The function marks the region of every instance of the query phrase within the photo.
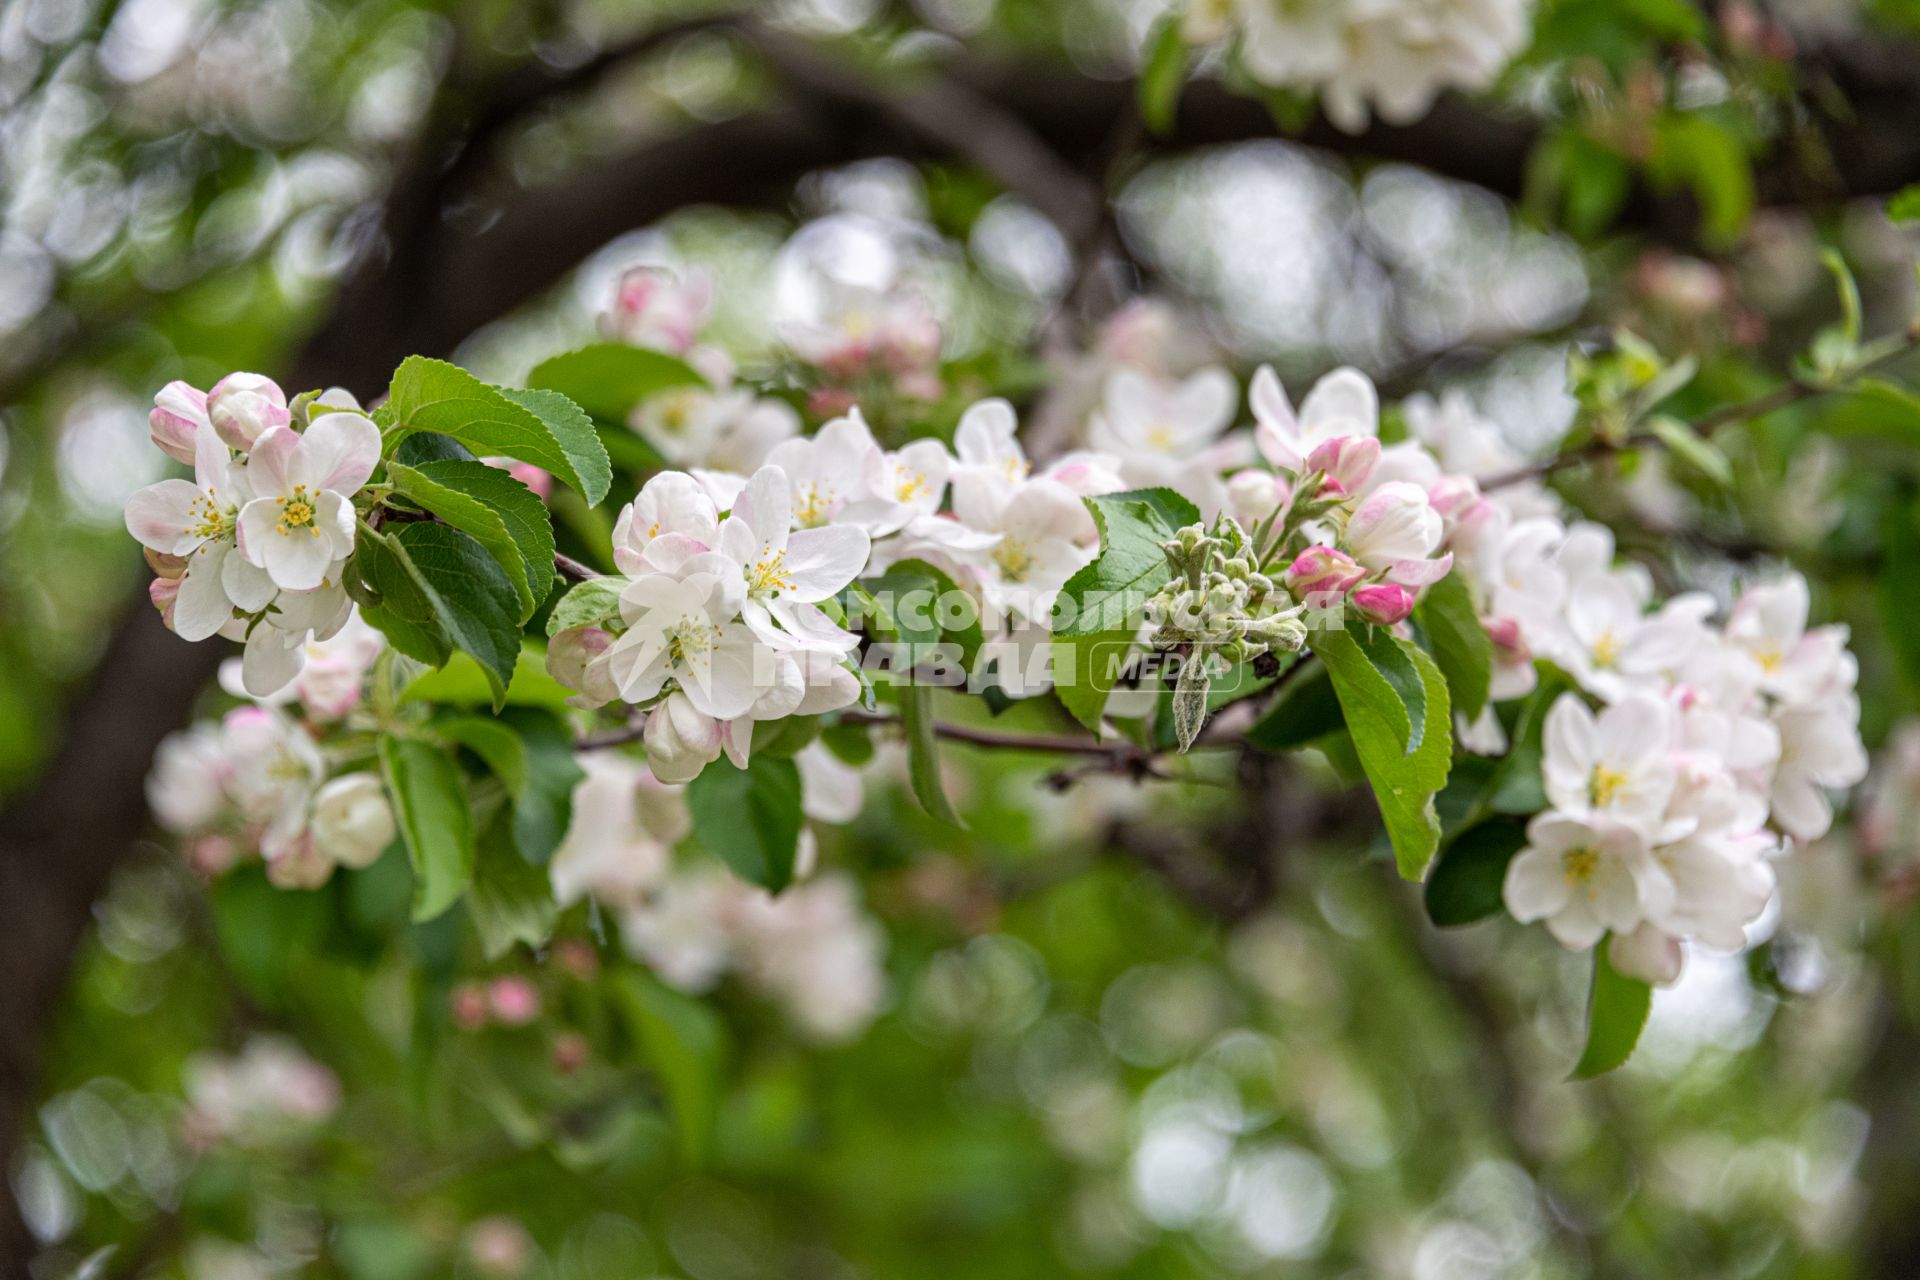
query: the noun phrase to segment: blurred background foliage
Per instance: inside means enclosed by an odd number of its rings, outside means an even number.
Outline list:
[[[1586,979],[1580,961],[1502,921],[1436,934],[1377,855],[1367,805],[1309,762],[1292,765],[1286,809],[1230,801],[1232,782],[1146,790],[1107,778],[1048,786],[1045,761],[951,753],[968,832],[955,834],[879,784],[857,822],[822,834],[824,863],[853,871],[887,935],[887,1012],[852,1044],[813,1046],[742,988],[690,1002],[622,960],[589,907],[572,908],[550,949],[487,963],[463,913],[411,927],[396,859],[310,894],[273,891],[254,867],[209,885],[150,843],[117,860],[49,1025],[6,1025],[10,1059],[35,1061],[11,1175],[43,1276],[799,1276],[1895,1276],[1920,1274],[1916,862],[1910,717],[1920,705],[1920,398],[1886,387],[1805,403],[1715,437],[1735,475],[1724,487],[1654,454],[1566,492],[1676,587],[1791,559],[1813,579],[1818,616],[1852,625],[1868,743],[1891,744],[1869,796],[1882,816],[1804,852],[1746,955],[1696,954],[1617,1078],[1567,1085]],[[1171,139],[1132,128],[1129,77],[1161,7],[1150,0],[799,0],[765,7],[772,44],[708,6],[467,0],[9,0],[0,31],[0,790],[34,786],[140,575],[119,511],[159,465],[143,438],[152,389],[243,368],[331,381],[318,357],[401,334],[501,381],[590,336],[619,270],[638,261],[706,266],[716,279],[716,334],[755,373],[780,376],[773,330],[839,288],[911,286],[936,304],[951,397],[891,427],[938,431],[977,393],[1007,391],[1033,416],[1082,411],[1094,388],[1071,335],[1102,291],[1154,290],[1185,305],[1191,360],[1273,361],[1290,380],[1355,362],[1393,394],[1458,387],[1532,452],[1566,433],[1565,349],[1622,324],[1702,369],[1675,409],[1695,412],[1771,388],[1838,310],[1821,249],[1837,250],[1861,284],[1868,335],[1905,329],[1914,311],[1914,235],[1882,212],[1912,157],[1914,3],[1541,0],[1532,47],[1482,103],[1443,102],[1434,128],[1335,135],[1283,94],[1253,103],[1197,82]],[[942,66],[983,93],[996,84],[1038,132],[1082,136],[1045,113],[1094,112],[1097,153],[1066,156],[1106,189],[1113,224],[1069,232],[967,150],[907,130],[868,141],[860,104]],[[197,1130],[211,1053],[248,1055],[313,1114],[213,1134]],[[607,206],[576,225],[574,183],[679,138],[706,149],[690,191],[589,184],[576,199]],[[1108,838],[1125,821],[1261,887],[1229,899]],[[759,174],[738,140],[798,109],[797,164]],[[564,262],[541,280],[514,260],[528,207]],[[504,979],[529,1016],[462,1019],[461,999]],[[795,71],[797,47],[861,90],[829,91]],[[583,550],[599,515],[560,512]]]

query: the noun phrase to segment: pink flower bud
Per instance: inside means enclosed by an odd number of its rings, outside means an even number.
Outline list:
[[[485,1025],[489,1017],[488,999],[484,990],[477,983],[464,983],[454,989],[450,999],[450,1010],[455,1023],[462,1028],[472,1030]]]
[[[1490,617],[1482,620],[1484,626],[1501,662],[1507,666],[1531,661],[1531,652],[1522,634],[1519,622],[1510,618]]]
[[[589,943],[577,938],[567,938],[556,943],[552,953],[556,961],[570,974],[583,980],[592,978],[599,971],[599,958],[593,947]]]
[[[554,1068],[560,1075],[573,1075],[584,1066],[590,1057],[590,1048],[586,1040],[576,1032],[566,1032],[555,1038],[552,1047],[552,1060]]]
[[[173,629],[174,606],[182,585],[182,579],[174,578],[157,577],[150,582],[148,590],[150,600],[160,613],[164,624],[169,630]]]
[[[1334,492],[1343,495],[1357,491],[1371,475],[1380,457],[1381,448],[1378,439],[1362,436],[1344,436],[1328,440],[1316,446],[1308,455],[1305,466],[1308,472],[1319,471],[1325,473],[1326,486]]]
[[[489,456],[481,459],[486,464],[505,471],[532,491],[544,501],[550,496],[554,480],[550,473],[539,467],[502,456]]]
[[[1356,613],[1364,620],[1375,625],[1394,625],[1408,617],[1414,606],[1414,594],[1397,584],[1382,583],[1359,588],[1352,593],[1351,600]]]
[[[290,425],[291,415],[285,394],[275,382],[259,374],[238,372],[227,375],[207,395],[207,413],[213,429],[226,444],[242,452],[250,451],[255,440],[270,427]]]
[[[605,321],[610,335],[633,345],[684,355],[693,345],[698,329],[706,318],[711,300],[711,281],[704,273],[693,272],[683,281],[672,272],[661,268],[642,266],[630,269],[619,278],[613,308]]]
[[[193,464],[196,432],[203,427],[209,427],[207,394],[181,380],[167,383],[155,397],[155,407],[149,414],[150,433],[153,443],[170,457],[189,465]]]
[[[541,1001],[537,989],[523,977],[500,977],[488,985],[487,997],[493,1016],[502,1024],[508,1026],[524,1026],[540,1015]]]
[[[155,550],[151,548],[144,548],[144,557],[150,569],[160,578],[177,581],[184,576],[188,562],[187,558]]]
[[[1463,519],[1481,500],[1480,490],[1476,481],[1470,475],[1446,476],[1429,488],[1428,495],[1429,503],[1444,519],[1453,520]]]
[[[1315,545],[1303,551],[1283,574],[1283,582],[1296,600],[1322,594],[1343,595],[1365,576],[1365,571],[1343,552],[1329,546]]]

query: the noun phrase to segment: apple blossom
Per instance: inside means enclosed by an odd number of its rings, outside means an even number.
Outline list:
[[[207,409],[208,395],[183,381],[172,381],[154,396],[155,406],[149,415],[150,437],[155,446],[177,461],[191,465],[195,462],[196,438],[202,429],[213,432]]]
[[[302,434],[286,426],[269,427],[254,443],[245,468],[252,497],[239,513],[240,550],[249,562],[265,570],[278,587],[307,591],[338,575],[334,567],[353,550],[355,519],[351,498],[366,482],[380,458],[380,431],[364,414],[343,410],[319,415]]]
[[[381,780],[371,773],[354,773],[333,779],[321,787],[314,797],[311,831],[315,849],[332,863],[354,869],[370,866],[393,841],[396,833],[394,816]]]
[[[1607,932],[1627,932],[1637,927],[1646,914],[1646,894],[1642,883],[1651,864],[1644,840],[1635,830],[1601,817],[1586,819],[1551,811],[1535,817],[1527,827],[1527,846],[1508,864],[1503,891],[1508,910],[1522,923],[1543,919],[1556,938],[1571,949],[1589,948]]]
[[[1391,626],[1403,621],[1412,613],[1415,602],[1414,594],[1406,588],[1393,583],[1382,583],[1356,588],[1350,598],[1357,615],[1370,624]]]
[[[275,382],[259,374],[237,372],[228,375],[215,384],[206,396],[206,413],[212,427],[222,441],[242,453],[250,452],[265,432],[276,427],[287,427],[292,419],[286,395]]]

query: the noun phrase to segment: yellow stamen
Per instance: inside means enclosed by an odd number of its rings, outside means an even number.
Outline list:
[[[1590,794],[1591,802],[1594,806],[1603,808],[1610,804],[1619,791],[1629,781],[1628,774],[1602,766],[1596,766],[1590,778]]]
[[[1578,886],[1584,885],[1591,880],[1597,869],[1599,858],[1598,852],[1588,846],[1566,850],[1562,856],[1564,873],[1569,883]]]

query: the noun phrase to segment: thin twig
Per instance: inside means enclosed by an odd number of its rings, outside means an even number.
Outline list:
[[[1897,345],[1851,371],[1845,380],[1832,383],[1816,383],[1793,379],[1747,400],[1725,405],[1702,416],[1691,425],[1703,437],[1721,427],[1734,423],[1755,420],[1797,403],[1829,393],[1853,389],[1857,380],[1920,346],[1920,329],[1909,330]],[[1620,439],[1597,438],[1533,464],[1495,475],[1481,482],[1481,490],[1488,491],[1527,481],[1542,479],[1561,470],[1639,447],[1663,445],[1663,441],[1654,432],[1641,430]]]
[[[554,556],[554,564],[557,571],[562,575],[581,582],[606,576],[597,572],[581,562],[572,558],[556,552]]]

